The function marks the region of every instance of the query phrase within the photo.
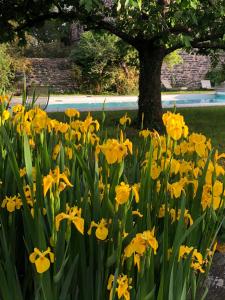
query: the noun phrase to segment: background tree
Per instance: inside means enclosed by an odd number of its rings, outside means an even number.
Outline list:
[[[81,37],[79,44],[75,47],[71,54],[71,58],[77,65],[81,67],[84,80],[83,83],[87,85],[87,87],[91,89],[90,85],[94,85],[94,88],[97,93],[101,93],[104,84],[107,80],[110,75],[110,72],[116,61],[119,54],[116,46],[116,42],[117,38],[115,36],[106,34],[95,34],[89,31],[84,33]]]
[[[225,46],[224,34],[225,30],[225,0],[207,0],[203,1],[197,0],[157,0],[149,1],[145,0],[121,1],[120,2],[111,0],[103,2],[88,0],[57,0],[59,1],[47,0],[32,1],[0,0],[0,35],[1,39],[12,39],[16,33],[23,39],[25,30],[35,24],[40,23],[47,19],[78,20],[89,28],[100,29],[104,29],[116,35],[132,46],[138,51],[140,63],[139,90],[139,102],[138,118],[140,123],[144,113],[144,127],[160,129],[161,125],[161,116],[162,112],[160,82],[161,68],[163,60],[166,55],[179,48],[194,48],[205,52],[209,49],[223,49]]]
[[[130,47],[120,39],[114,35],[104,32],[87,31],[82,34],[79,42],[75,44],[70,53],[70,60],[74,63],[73,67],[74,79],[78,83],[80,92],[96,93],[98,94],[107,92],[121,94],[132,94],[137,92],[138,80],[138,61],[137,54],[132,47]]]
[[[53,42],[57,40],[61,40],[59,41],[66,43],[64,44],[69,44],[71,43],[70,38],[70,26],[71,24],[67,22],[63,22],[59,20],[46,20],[42,26],[31,27],[29,31],[31,35],[37,39],[37,41],[41,41],[47,43]]]
[[[47,57],[54,58],[65,57],[69,56],[69,54],[73,46],[73,43],[71,31],[72,23],[70,22],[65,22],[59,19],[55,19],[51,20],[47,20],[43,23],[38,24],[30,28],[26,33],[25,40],[26,38],[26,43],[18,46],[17,43],[13,43],[13,47],[22,55],[20,56],[29,57]]]

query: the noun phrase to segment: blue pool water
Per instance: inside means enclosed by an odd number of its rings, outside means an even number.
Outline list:
[[[217,93],[213,94],[187,94],[171,95],[171,100],[169,95],[165,96],[170,100],[163,99],[162,104],[164,108],[176,106],[205,106],[209,105],[212,106],[213,104],[218,105],[225,104],[225,93]],[[91,102],[91,103],[87,101],[86,103],[62,103],[64,102],[56,103],[49,103],[47,111],[63,111],[68,108],[75,108],[82,111],[101,110],[103,109],[103,103],[96,103]],[[134,110],[138,108],[138,104],[137,101],[123,102],[115,102],[106,102],[104,105],[105,110],[120,110],[127,109]]]
[[[58,104],[49,104],[47,110],[51,109],[52,110],[56,110],[61,109],[63,110],[69,108],[76,108],[82,110],[95,110],[99,109],[102,110],[103,108],[103,103],[64,103]],[[138,108],[138,106],[137,102],[133,101],[131,102],[109,102],[104,104],[105,109],[120,109],[127,108],[134,109],[134,110]]]
[[[179,95],[179,98],[173,100],[163,101],[164,106],[168,106],[173,104],[180,105],[189,104],[187,105],[196,104],[211,104],[224,103],[225,105],[225,93],[221,94],[217,93],[218,94],[213,94],[207,95],[203,94],[193,95],[184,95],[186,96],[185,98],[187,99],[179,99],[182,98],[182,95]]]

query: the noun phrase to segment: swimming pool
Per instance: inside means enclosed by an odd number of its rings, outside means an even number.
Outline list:
[[[49,104],[46,110],[49,112],[63,111],[68,108],[75,108],[81,111],[93,111],[105,109],[106,110],[136,110],[138,107],[138,100],[137,96],[107,96],[67,95],[51,95],[50,98]],[[190,94],[172,94],[162,95],[162,104],[163,108],[178,107],[194,107],[217,106],[225,106],[225,92],[208,92],[210,93]],[[37,105],[44,107],[47,101],[47,97],[38,97]],[[22,101],[20,97],[14,97],[11,102],[12,106],[18,103],[21,103]]]
[[[106,102],[105,104],[103,103],[98,102],[94,103],[70,103],[54,104],[50,103],[47,108],[47,111],[59,111],[64,110],[68,108],[75,108],[81,111],[84,111],[103,110],[103,106],[105,110],[125,110],[123,109],[136,110],[138,107],[137,99],[136,101],[126,102]]]
[[[133,96],[105,96],[107,97],[101,96],[51,96],[49,104],[47,110],[48,112],[63,111],[68,108],[75,108],[81,111],[93,111],[105,109],[106,110],[136,110],[138,107],[137,97]],[[174,107],[175,104],[178,107],[192,107],[215,106],[225,106],[225,92],[213,92],[205,94],[180,94],[162,95],[162,107],[167,108]]]

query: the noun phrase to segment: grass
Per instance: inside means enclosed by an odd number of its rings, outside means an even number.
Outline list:
[[[211,138],[213,145],[218,149],[225,152],[225,107],[206,107],[202,108],[177,108],[177,112],[181,113],[184,116],[186,124],[188,125],[190,132],[197,132],[205,134],[207,137]],[[109,134],[109,135],[113,134],[118,123],[119,118],[125,114],[125,111],[110,111],[106,113],[105,125]],[[63,113],[56,112],[58,113],[49,113],[50,116],[59,120],[64,121],[65,117]],[[137,129],[133,128],[132,125],[128,129],[128,136],[132,139],[137,135]],[[101,121],[102,116],[102,112],[92,112],[93,117]],[[129,111],[128,114],[134,121],[137,111]],[[88,113],[82,113],[82,119]]]

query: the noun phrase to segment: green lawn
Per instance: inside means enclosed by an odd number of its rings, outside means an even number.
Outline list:
[[[212,139],[213,145],[221,151],[225,151],[225,107],[207,107],[203,108],[182,108],[176,110],[184,116],[186,124],[189,126],[190,132],[200,132],[204,134],[208,137]],[[119,118],[124,115],[125,111],[110,111],[106,112],[106,116],[105,127],[107,127],[107,131],[111,134],[115,132],[115,128],[117,127]],[[63,113],[50,113],[49,115],[53,118],[64,121],[65,118]],[[128,129],[128,134],[131,139],[136,136],[137,130],[131,126]],[[101,120],[102,112],[92,112],[92,115],[99,120]],[[136,111],[128,111],[128,115],[134,120],[136,115]],[[82,113],[82,119],[87,113]]]

